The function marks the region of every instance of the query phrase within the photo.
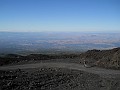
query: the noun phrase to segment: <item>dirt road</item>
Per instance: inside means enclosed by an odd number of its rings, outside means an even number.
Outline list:
[[[19,69],[17,68],[21,69],[36,68],[45,67],[49,67],[47,68],[51,67],[62,68],[72,69],[79,70],[91,73],[97,74],[101,76],[102,77],[114,78],[115,77],[120,77],[120,71],[118,70],[113,70],[100,68],[94,67],[89,68],[85,68],[83,65],[72,63],[59,63],[61,62],[57,63],[51,62],[49,63],[42,63],[28,64],[21,65],[7,66],[2,66],[1,65],[0,70],[8,70]]]

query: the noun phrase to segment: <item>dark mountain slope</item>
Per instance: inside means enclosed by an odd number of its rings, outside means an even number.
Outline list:
[[[107,50],[100,50],[102,51],[98,50],[88,50],[87,52],[80,54],[80,58],[84,59],[88,61],[88,63],[92,63],[91,62],[98,66],[106,68],[119,69],[120,69],[120,48],[113,48],[115,49]]]
[[[0,67],[1,65],[12,64],[20,62],[39,61],[43,61],[47,60],[52,61],[54,58],[54,61],[58,62],[57,59],[63,60],[64,61],[68,59],[72,59],[73,60],[72,62],[76,63],[80,63],[80,61],[82,65],[85,59],[86,60],[88,64],[92,64],[99,67],[107,68],[116,69],[120,69],[120,48],[113,48],[115,49],[105,50],[95,50],[97,49],[92,50],[88,50],[87,52],[79,54],[58,54],[60,55],[56,54],[51,55],[49,54],[32,54],[25,56],[23,56],[15,54],[10,54],[3,56],[5,57],[0,57]]]

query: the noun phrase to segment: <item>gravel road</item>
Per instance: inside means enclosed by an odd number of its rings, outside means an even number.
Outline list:
[[[116,77],[120,77],[120,71],[118,70],[113,70],[100,68],[96,67],[86,68],[82,65],[81,64],[69,63],[59,63],[61,62],[57,63],[50,62],[48,63],[42,63],[28,64],[21,65],[7,66],[2,66],[1,65],[0,70],[8,70],[19,69],[17,68],[22,69],[34,68],[45,67],[55,67],[62,68],[73,69],[87,72],[97,74],[101,76],[102,77],[106,77],[111,78],[112,76],[112,78]]]

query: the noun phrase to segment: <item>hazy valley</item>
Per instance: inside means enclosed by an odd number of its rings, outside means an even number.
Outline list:
[[[101,49],[99,50],[110,49],[115,48],[120,46],[120,34],[118,33],[89,33],[71,32],[38,32],[35,33],[31,32],[0,32],[0,54],[6,54],[13,53],[22,54],[39,53],[74,53],[78,53],[93,49]]]

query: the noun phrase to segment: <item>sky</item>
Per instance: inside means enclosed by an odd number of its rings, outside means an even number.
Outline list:
[[[68,32],[72,31],[87,32],[120,32],[120,0],[0,0],[0,31],[17,32],[44,32],[60,31],[64,31]]]

